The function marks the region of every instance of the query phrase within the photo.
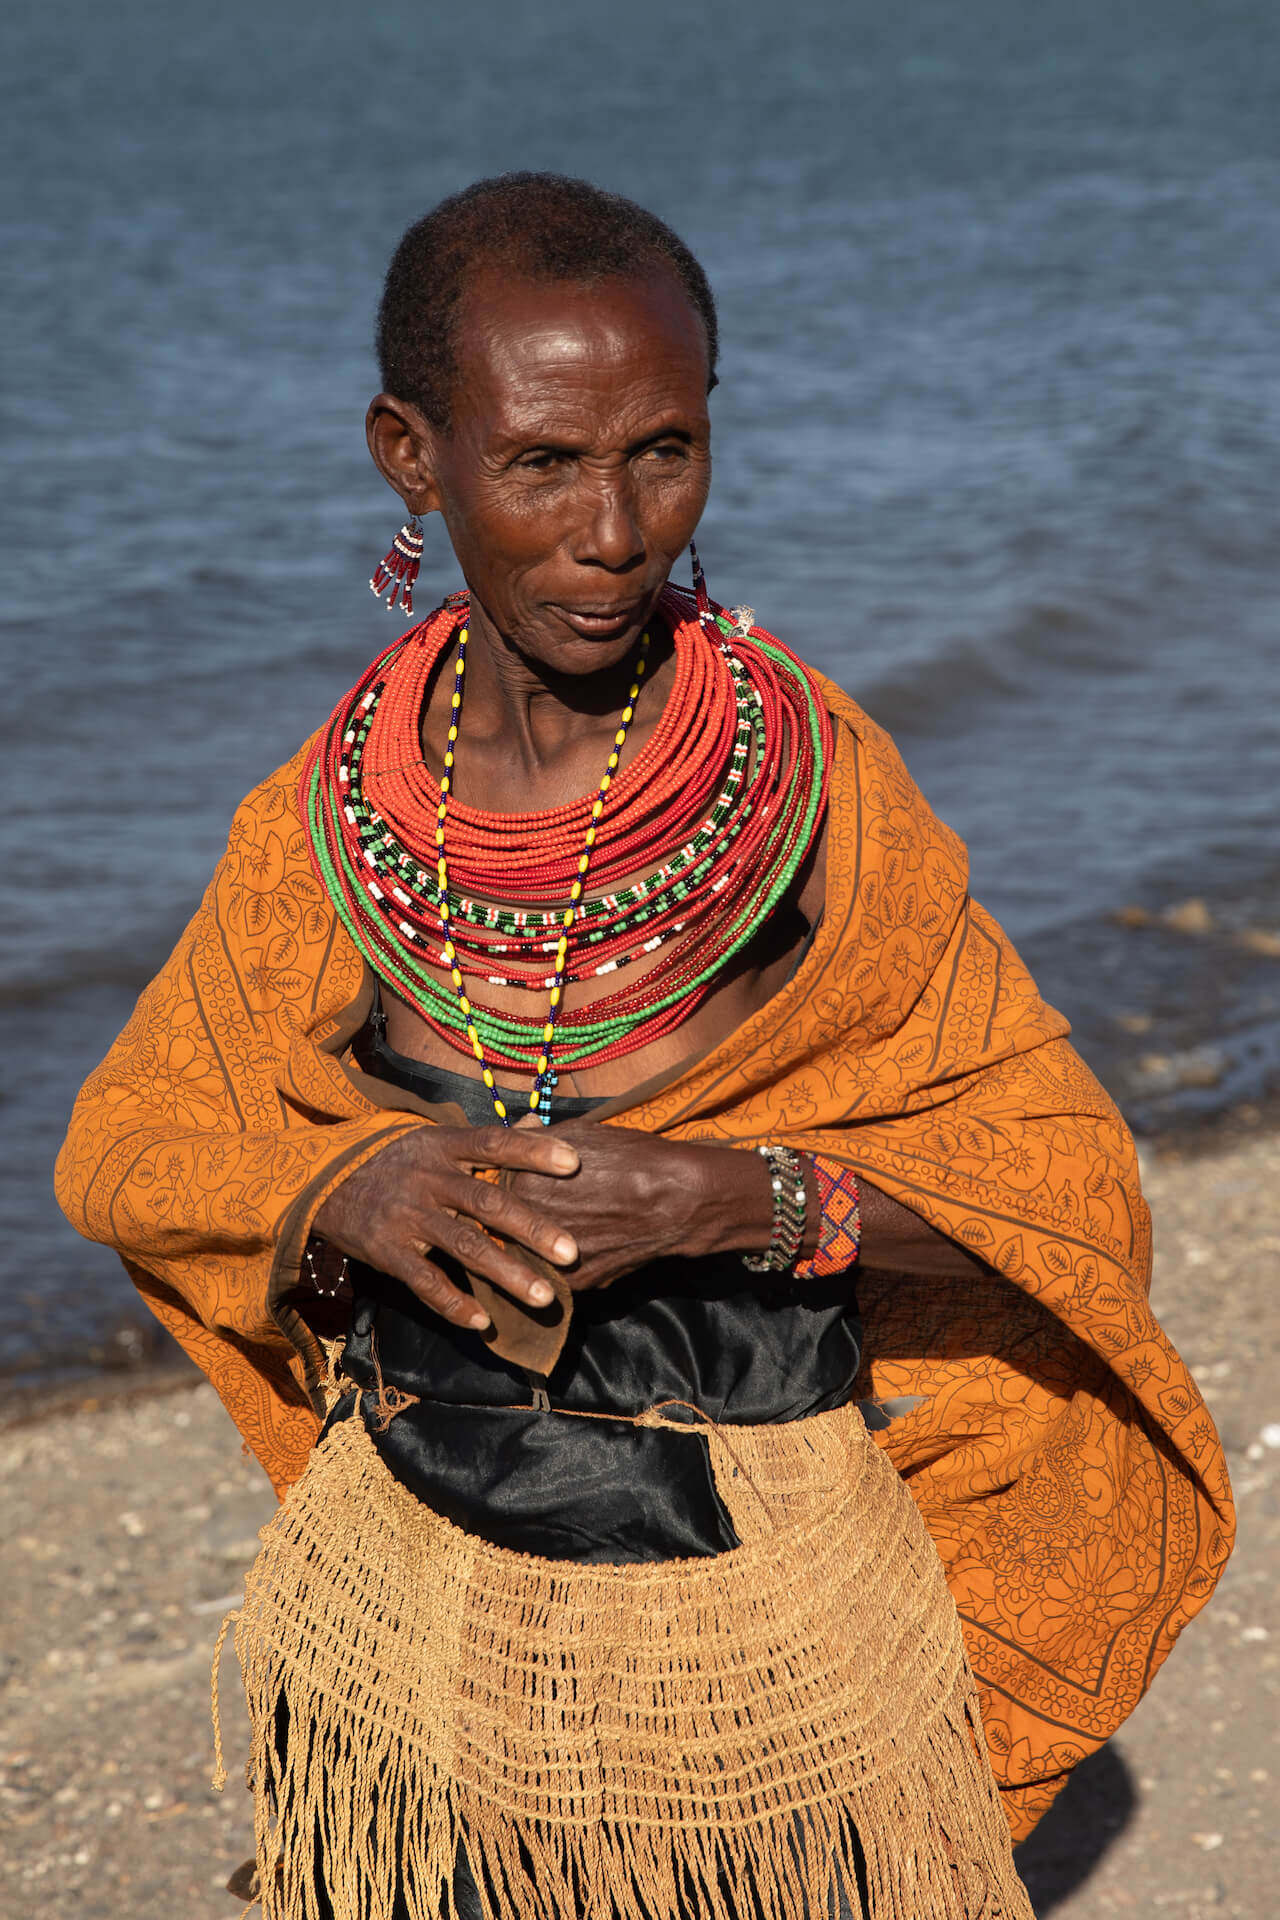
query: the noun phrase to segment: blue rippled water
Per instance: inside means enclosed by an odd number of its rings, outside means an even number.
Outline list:
[[[0,1299],[0,1365],[82,1348],[129,1299],[110,1256],[82,1247],[52,1208],[48,1170],[72,1094],[195,903],[240,794],[295,745],[392,630],[364,586],[397,518],[362,446],[377,279],[400,228],[446,190],[509,166],[584,172],[671,219],[705,260],[723,305],[723,383],[714,400],[718,480],[700,543],[719,597],[743,601],[890,725],[934,803],[971,841],[976,889],[1036,955],[1072,1012],[1093,1005],[1091,928],[1118,902],[1203,896],[1238,927],[1276,910],[1280,397],[1280,14],[1268,0],[868,5],[849,0],[621,7],[473,0],[453,13],[388,0],[376,7],[70,1],[7,15],[0,75],[5,593],[0,619],[10,686],[0,1016],[9,1065],[0,1230],[12,1275]],[[1107,988],[1127,1006],[1152,1000],[1136,948]],[[1267,981],[1252,974],[1233,1017],[1267,1019]],[[1166,997],[1201,992],[1204,972],[1154,969]],[[426,556],[431,587],[456,584],[438,534]]]

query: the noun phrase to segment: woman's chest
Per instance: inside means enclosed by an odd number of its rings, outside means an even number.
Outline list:
[[[515,911],[499,898],[460,896],[439,949],[419,953],[429,992],[383,993],[387,1042],[396,1052],[434,1067],[492,1074],[499,1088],[530,1090],[545,1046],[560,1095],[611,1098],[709,1052],[760,1010],[792,977],[815,933],[826,893],[826,836],[824,824],[785,889],[731,904],[730,890],[689,884],[673,912],[646,917],[654,875],[625,876],[608,896],[582,896],[565,936],[565,902]],[[601,925],[612,931],[612,941],[596,934]]]
[[[628,982],[631,1004],[641,1018],[628,1036],[632,1044],[620,1047],[613,1057],[582,1068],[557,1060],[557,1088],[562,1094],[610,1098],[713,1048],[767,1003],[789,977],[804,943],[806,927],[796,912],[748,942],[738,961],[703,987],[667,1005],[680,990],[672,975],[697,978],[698,953],[678,955],[661,947],[634,963]],[[400,1054],[456,1073],[462,1052],[457,1031],[428,1018],[393,992],[383,992],[387,1043]],[[519,988],[498,980],[471,985],[470,994],[491,1015],[509,1018],[539,1032],[551,1015],[554,972],[547,971],[540,989]],[[617,971],[575,980],[563,988],[557,1008],[587,1015],[594,1007],[606,1020],[619,983]],[[652,1037],[646,1037],[645,1007],[656,1009]],[[520,1085],[519,1076],[508,1070],[498,1077],[507,1086]],[[444,967],[434,969],[442,986],[450,983]]]

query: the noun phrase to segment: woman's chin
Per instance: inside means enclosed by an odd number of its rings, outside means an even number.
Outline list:
[[[548,609],[550,617],[539,624],[533,646],[527,649],[541,665],[551,670],[571,675],[586,675],[610,669],[629,657],[639,642],[648,624],[647,610],[641,608],[629,612],[626,618],[597,623],[583,620],[554,609]]]

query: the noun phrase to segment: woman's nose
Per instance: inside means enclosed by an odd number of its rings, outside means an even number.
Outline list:
[[[625,473],[598,478],[593,484],[587,499],[575,557],[582,563],[601,565],[618,572],[644,558],[645,542],[636,514],[630,475]]]

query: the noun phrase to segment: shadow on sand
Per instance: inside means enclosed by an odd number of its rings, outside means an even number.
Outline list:
[[[1105,1746],[1080,1765],[1057,1800],[1029,1838],[1016,1850],[1015,1858],[1039,1920],[1044,1920],[1085,1883],[1100,1860],[1129,1822],[1137,1806],[1137,1792],[1125,1760],[1111,1746]]]

